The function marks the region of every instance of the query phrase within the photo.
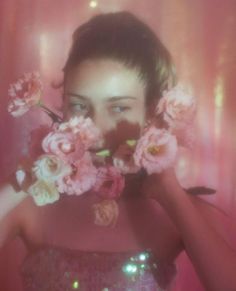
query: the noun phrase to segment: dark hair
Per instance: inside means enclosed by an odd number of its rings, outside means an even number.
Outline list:
[[[91,18],[89,21],[77,28],[73,34],[73,42],[68,59],[63,69],[65,76],[70,69],[78,65],[83,61],[89,59],[111,59],[120,61],[128,67],[138,69],[140,76],[146,83],[146,97],[147,102],[151,101],[155,98],[160,98],[162,91],[170,87],[175,85],[176,81],[175,69],[169,52],[149,27],[135,16],[128,12],[125,11],[121,12],[100,14]]]

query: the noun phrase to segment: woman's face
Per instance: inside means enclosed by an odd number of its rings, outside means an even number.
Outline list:
[[[140,78],[137,70],[128,68],[120,62],[109,60],[86,60],[68,72],[66,79],[64,91],[64,117],[67,119],[73,116],[84,116],[92,118],[95,124],[101,131],[104,137],[108,137],[112,140],[120,143],[123,140],[136,137],[140,130],[144,126],[146,113],[145,102],[145,84]],[[104,138],[104,146],[106,139]]]

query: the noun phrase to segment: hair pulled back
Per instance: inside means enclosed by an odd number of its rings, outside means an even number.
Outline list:
[[[146,99],[147,103],[161,97],[162,91],[166,90],[175,85],[176,81],[175,68],[172,61],[171,55],[149,26],[148,26],[131,13],[125,11],[121,12],[100,14],[93,17],[87,22],[78,27],[73,34],[73,41],[69,56],[63,69],[65,77],[72,68],[79,65],[83,60],[100,59],[109,59],[116,60],[131,68],[137,69],[141,79],[145,81],[146,87]]]

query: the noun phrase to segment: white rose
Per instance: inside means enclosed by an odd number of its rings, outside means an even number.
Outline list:
[[[53,203],[59,199],[59,194],[54,182],[46,182],[42,180],[37,180],[34,184],[29,187],[27,191],[33,198],[36,204],[36,205],[41,206],[48,204]]]
[[[35,162],[33,167],[32,169],[36,177],[40,180],[55,181],[61,178],[68,176],[72,173],[72,169],[70,165],[65,163],[65,162],[58,157],[54,155],[48,154],[50,155],[43,155]]]

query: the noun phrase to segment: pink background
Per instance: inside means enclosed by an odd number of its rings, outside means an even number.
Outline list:
[[[46,120],[44,114],[31,113],[19,119],[13,119],[6,111],[8,99],[7,92],[8,86],[24,73],[37,70],[41,73],[45,86],[45,98],[49,106],[56,107],[60,106],[60,92],[50,87],[51,82],[61,78],[61,71],[70,47],[71,35],[74,29],[93,15],[102,12],[128,10],[138,15],[153,28],[170,51],[175,60],[180,81],[188,87],[198,99],[199,106],[196,125],[197,142],[192,152],[184,151],[178,163],[178,175],[181,182],[184,186],[204,185],[217,189],[218,194],[205,198],[224,209],[235,218],[236,170],[236,120],[235,115],[236,97],[236,85],[235,81],[236,65],[236,0],[152,0],[141,1],[133,0],[98,0],[96,8],[90,8],[90,1],[80,0],[42,0],[38,1],[26,0],[1,0],[0,5],[0,117],[0,177],[4,178],[13,170],[17,163],[18,158],[27,150],[27,142],[29,131]],[[0,252],[0,290],[21,290],[17,269],[24,254],[24,249],[20,241],[16,240]],[[203,290],[186,255],[182,254],[178,260],[178,265],[182,267],[178,275],[175,291],[182,291],[186,290],[197,291]]]

